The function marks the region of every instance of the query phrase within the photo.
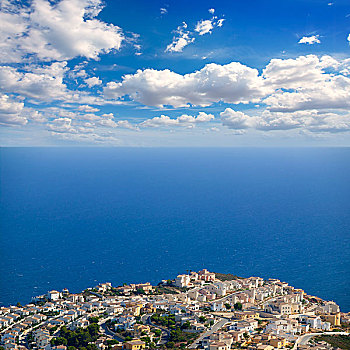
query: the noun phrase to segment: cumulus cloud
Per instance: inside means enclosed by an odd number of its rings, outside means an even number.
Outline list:
[[[175,119],[165,115],[161,115],[160,117],[155,117],[151,119],[148,119],[141,123],[140,122],[140,126],[145,127],[160,127],[183,126],[189,126],[193,128],[194,124],[209,122],[215,118],[214,115],[203,112],[199,112],[198,116],[192,116],[184,114]]]
[[[46,0],[33,0],[29,6],[21,5],[17,2],[4,1],[1,5],[0,12],[0,35],[3,39],[0,45],[0,62],[18,62],[33,55],[39,59],[46,61],[57,60],[61,61],[81,56],[96,60],[100,54],[109,52],[114,49],[118,51],[124,38],[121,28],[101,21],[95,18],[103,8],[101,0],[62,0],[53,4]]]
[[[220,113],[221,120],[223,125],[226,126],[231,129],[245,129],[253,127],[256,125],[256,118],[252,117],[249,116],[240,111],[236,111],[230,108],[226,108],[223,112]]]
[[[94,143],[114,143],[119,141],[111,133],[99,130],[96,129],[93,124],[89,123],[85,123],[81,125],[74,124],[72,119],[68,118],[56,118],[47,124],[47,130],[51,132],[51,135],[58,138],[63,140],[72,141]]]
[[[61,138],[61,139],[78,141],[103,142],[116,141],[112,129],[119,127],[126,127],[124,123],[119,124],[116,122],[112,113],[99,115],[92,113],[80,114],[58,108],[51,108],[51,112],[57,117],[50,116],[50,120],[46,124],[47,130],[50,131],[53,136]]]
[[[285,60],[277,59],[272,60],[263,71],[263,76],[265,79],[265,85],[272,85],[275,91],[263,100],[269,107],[270,111],[281,111],[290,112],[300,110],[325,109],[335,108],[336,109],[348,109],[350,106],[350,78],[342,74],[343,71],[347,71],[348,61],[340,62],[328,56],[319,57],[312,55],[302,56],[295,59],[289,59]],[[333,70],[332,74],[326,71]]]
[[[26,98],[35,103],[39,103],[63,100],[67,103],[92,104],[103,104],[107,102],[97,95],[91,95],[89,91],[69,90],[64,80],[69,76],[69,69],[66,61],[62,62],[55,62],[50,64],[40,65],[28,65],[22,68],[17,68],[8,65],[0,66],[0,91],[9,94],[14,93]]]
[[[199,71],[183,75],[167,70],[157,70],[151,69],[139,70],[134,74],[125,75],[121,83],[111,82],[104,88],[105,97],[117,99],[127,95],[136,101],[151,106],[162,107],[166,105],[171,105],[175,107],[183,107],[189,105],[208,106],[214,102],[221,101],[229,103],[247,103],[251,101],[259,101],[261,97],[265,96],[268,91],[272,92],[269,87],[264,87],[264,82],[262,77],[260,77],[258,71],[236,62],[225,65],[221,65],[212,63],[207,65]]]
[[[161,15],[167,14],[168,12],[169,11],[165,8],[160,8],[160,11]]]
[[[90,88],[94,86],[102,84],[102,81],[97,77],[93,77],[85,79],[85,82],[88,86]]]
[[[187,25],[184,21],[182,25],[178,27],[176,31],[174,31],[175,34],[172,41],[166,48],[165,52],[182,52],[184,48],[185,47],[189,44],[193,42],[194,42],[195,38],[191,37],[191,33],[187,30]]]
[[[15,101],[8,96],[4,94],[0,94],[0,125],[10,126],[19,125],[25,125],[28,121],[26,117],[22,115],[24,108],[24,103]]]
[[[17,93],[26,97],[39,99],[42,101],[48,101],[54,99],[60,99],[67,95],[67,86],[63,82],[63,78],[66,71],[68,70],[66,62],[56,62],[50,65],[41,67],[32,66],[34,67],[28,67],[28,71],[19,70],[10,66],[0,66],[0,89],[5,92],[12,93]]]
[[[139,130],[139,127],[136,125],[131,123],[127,120],[121,120],[116,122],[116,126],[121,128],[133,130]]]
[[[78,105],[78,110],[81,111],[88,112],[92,113],[100,111],[98,110],[100,109],[87,105],[80,105],[79,107]]]
[[[203,35],[209,33],[211,33],[211,31],[214,27],[213,25],[213,21],[211,20],[202,20],[198,22],[195,28],[195,31],[199,33],[199,35]]]
[[[222,124],[228,128],[237,130],[252,129],[263,131],[284,131],[294,129],[299,129],[306,130],[310,132],[337,133],[350,131],[350,114],[328,112],[322,113],[317,110],[303,111],[298,111],[289,113],[277,112],[272,112],[268,110],[264,110],[261,114],[252,116],[246,114],[240,111],[236,111],[230,108],[226,108],[223,112],[220,113]]]
[[[209,64],[200,70],[192,73],[181,75],[169,70],[140,70],[135,73],[124,76],[121,82],[111,82],[103,89],[106,97],[118,100],[127,96],[136,101],[148,106],[163,108],[168,105],[176,107],[197,106],[207,106],[220,101],[233,104],[246,103],[260,103],[260,111],[265,108],[266,112],[260,120],[228,110],[222,115],[225,125],[234,128],[250,128],[253,122],[258,130],[284,130],[302,127],[306,127],[296,112],[306,113],[313,110],[323,111],[332,110],[350,110],[350,59],[338,60],[329,56],[318,57],[314,55],[309,55],[290,59],[272,59],[260,75],[256,70],[236,62],[225,65]],[[176,120],[157,117],[152,123],[161,123],[178,124]]]
[[[350,45],[350,33],[347,38],[347,39]]]
[[[77,129],[72,126],[72,119],[68,118],[57,118],[53,120],[52,120],[48,127],[51,131],[53,131],[57,133],[77,133]]]
[[[222,27],[224,19],[220,19],[219,20],[217,16],[213,16],[211,19],[198,21],[193,31],[188,30],[188,26],[185,22],[174,31],[174,36],[172,42],[166,47],[165,52],[182,52],[185,47],[195,41],[195,35],[201,36],[208,33],[211,33],[214,27]],[[215,10],[213,9],[208,9],[209,13],[214,14]]]
[[[310,44],[308,45],[316,44],[316,43],[320,44],[322,42],[319,39],[319,35],[313,35],[311,36],[305,36],[300,39],[298,43],[301,44]]]
[[[223,17],[222,19],[218,19],[217,16],[214,16],[210,19],[206,20],[202,20],[198,21],[196,25],[194,30],[201,36],[210,33],[210,35],[214,27],[222,27],[224,21]]]
[[[216,23],[217,27],[222,27],[223,25],[223,21],[224,23],[225,19],[219,19]]]

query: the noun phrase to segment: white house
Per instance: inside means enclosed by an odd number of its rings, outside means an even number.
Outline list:
[[[175,286],[180,287],[180,288],[187,287],[191,284],[190,277],[190,276],[186,274],[181,274],[183,275],[178,275],[175,279]]]
[[[60,297],[60,293],[58,291],[54,290],[50,291],[48,291],[47,295],[50,300],[55,301],[59,299]]]

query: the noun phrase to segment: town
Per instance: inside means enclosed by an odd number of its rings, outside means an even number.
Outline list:
[[[342,313],[335,302],[320,299],[277,279],[265,279],[258,277],[241,278],[231,274],[214,273],[204,269],[198,272],[188,271],[171,280],[163,280],[156,286],[146,283],[124,285],[115,287],[110,283],[102,283],[93,288],[89,288],[80,293],[70,293],[67,288],[60,291],[52,290],[45,294],[33,298],[30,304],[5,307],[0,307],[1,350],[83,350],[196,349],[219,350],[239,349],[256,350],[273,350],[277,349],[310,350],[349,349],[350,313]]]

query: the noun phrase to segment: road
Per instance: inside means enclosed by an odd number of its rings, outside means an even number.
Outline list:
[[[292,350],[296,350],[299,344],[300,345],[306,345],[311,338],[315,336],[322,335],[349,335],[349,333],[347,332],[323,332],[319,333],[310,333],[300,336],[296,341],[292,349]]]
[[[102,327],[102,332],[113,337],[115,339],[120,342],[122,342],[126,339],[120,337],[119,335],[111,330],[107,327],[106,323],[101,323],[103,324],[100,324],[101,329]]]
[[[169,339],[170,335],[170,331],[168,329],[158,325],[152,323],[151,318],[152,314],[148,314],[141,316],[141,321],[145,324],[147,324],[155,327],[160,329],[162,331],[160,339],[157,345],[163,345],[167,343]]]
[[[202,333],[198,339],[188,347],[191,349],[195,349],[203,339],[209,336],[224,326],[225,323],[227,323],[227,319],[222,319],[220,320],[212,326],[212,328],[206,332]]]

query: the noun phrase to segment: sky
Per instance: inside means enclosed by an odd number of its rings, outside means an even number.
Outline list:
[[[55,1],[41,0],[25,1],[0,0],[0,146],[95,146],[144,147],[327,146],[350,146],[350,0],[245,0],[177,1],[61,0]]]

